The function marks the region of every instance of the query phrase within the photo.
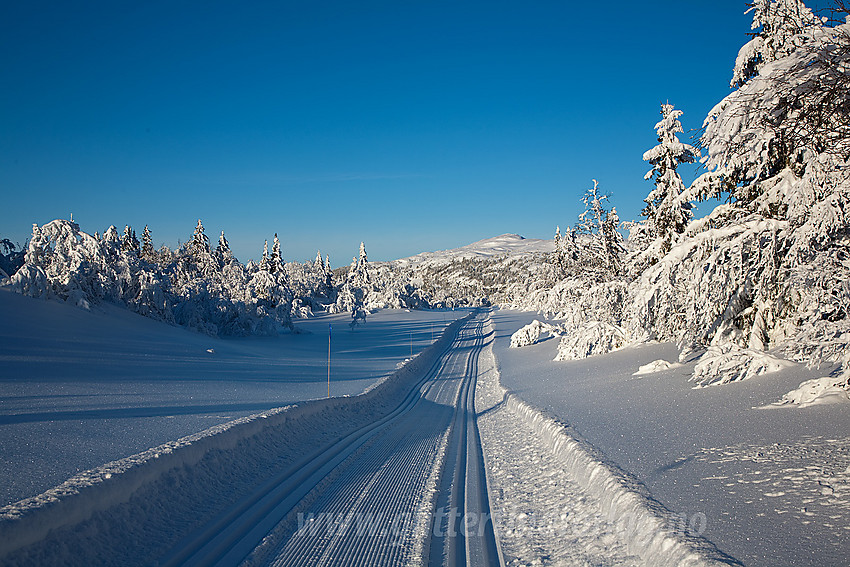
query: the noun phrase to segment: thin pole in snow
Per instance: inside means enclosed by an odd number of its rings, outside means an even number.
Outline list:
[[[330,384],[331,362],[331,342],[332,328],[332,324],[329,324],[328,352],[328,398],[330,398]]]

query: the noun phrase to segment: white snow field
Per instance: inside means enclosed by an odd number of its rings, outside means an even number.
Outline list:
[[[337,396],[358,394],[433,341],[448,323],[467,312],[386,310],[372,315],[353,332],[348,326],[349,313],[294,322],[301,334],[266,337],[217,339],[139,316],[119,307],[103,304],[88,311],[58,302],[29,298],[0,288],[0,507],[42,493],[79,473],[258,411],[327,395],[328,323],[333,324],[331,394]]]
[[[690,380],[695,361],[665,368],[658,361],[677,362],[678,350],[672,344],[648,344],[582,360],[554,362],[559,341],[547,339],[523,348],[510,348],[510,335],[540,315],[533,313],[502,310],[492,314],[496,331],[494,346],[502,386],[512,392],[497,412],[505,414],[512,405],[554,428],[588,450],[608,471],[651,503],[674,531],[689,537],[700,535],[722,552],[749,566],[803,566],[848,565],[850,552],[850,416],[845,395],[808,407],[774,404],[802,382],[828,374],[831,368],[809,369],[799,365],[738,382],[697,388]],[[586,537],[586,532],[575,533],[568,524],[557,524],[559,510],[570,516],[587,512],[566,508],[550,495],[560,480],[552,471],[553,463],[529,453],[530,465],[543,475],[519,494],[533,512],[551,506],[543,521],[554,521],[564,539]],[[565,548],[537,543],[538,533],[533,528],[511,543],[502,535],[506,554],[511,544],[525,563],[555,564],[568,553]],[[504,420],[480,419],[486,449],[488,434],[500,437],[506,454],[518,454],[510,445],[529,446],[529,436]],[[510,463],[494,467],[492,480],[517,477]],[[593,556],[564,564],[606,564]],[[651,363],[659,371],[634,375],[640,370],[649,371]]]

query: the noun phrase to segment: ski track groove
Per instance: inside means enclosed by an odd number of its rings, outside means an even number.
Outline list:
[[[384,444],[374,457],[355,465],[353,470],[341,474],[350,480],[326,492],[326,499],[333,499],[334,504],[322,511],[334,519],[339,518],[341,513],[347,510],[346,519],[353,518],[370,496],[371,489],[383,480],[382,484],[399,489],[403,484],[395,479],[400,474],[397,469],[394,475],[387,476],[393,472],[391,456],[402,440],[396,438],[390,445]],[[346,544],[338,550],[343,555],[335,557],[334,564],[348,564],[356,559],[356,554],[360,554],[369,565],[376,565],[374,551],[381,539],[372,537],[369,548],[359,550],[352,540],[352,531],[358,526],[344,520],[341,525],[326,542],[319,542],[318,546],[325,548],[315,564],[311,554],[305,551],[312,544],[308,538],[295,534],[291,541],[295,542],[286,558],[280,558],[273,564],[282,565],[325,564],[334,543],[338,542]],[[374,509],[386,509],[387,503],[370,501],[366,513]],[[369,470],[376,463],[382,463],[376,471],[369,475]],[[387,529],[385,521],[376,531]],[[379,434],[378,442],[381,436],[385,436],[389,433],[385,431]],[[387,491],[379,491],[378,495],[387,494]],[[351,482],[350,479],[359,479],[359,482]],[[316,507],[320,507],[320,502],[316,502]]]
[[[475,380],[478,356],[484,345],[483,322],[476,320],[473,328],[463,327],[442,360],[442,364],[418,387],[419,397],[411,409],[385,425],[375,436],[372,444],[340,473],[337,478],[310,506],[317,525],[294,528],[272,553],[268,564],[275,566],[322,565],[380,566],[407,565],[420,559],[409,556],[416,538],[423,538],[428,534],[410,533],[418,519],[415,515],[425,497],[425,488],[432,470],[440,463],[446,431],[461,438],[457,450],[465,455],[471,451],[480,451],[475,459],[483,461],[479,445],[467,446],[471,432],[475,434],[474,389],[470,384]],[[478,471],[475,478],[467,479],[467,466],[459,472],[459,486],[452,490],[466,495],[466,484],[472,482],[477,490],[486,490],[486,485],[481,486],[483,470]],[[448,565],[466,564],[468,558],[479,557],[480,553],[467,550],[467,538],[457,538],[464,546],[457,555],[461,562],[449,558]],[[362,526],[358,521],[371,515],[372,522]],[[458,504],[461,510],[466,503],[465,499]]]
[[[316,472],[333,464],[333,469],[373,443],[380,430],[412,410],[421,398],[422,388],[429,384],[439,371],[441,364],[453,350],[458,341],[457,335],[397,407],[386,415],[349,433],[328,447],[313,454],[285,473],[266,483],[251,496],[237,502],[212,522],[187,537],[160,560],[160,565],[232,565],[242,560],[245,555],[234,548],[244,544],[244,538],[254,536],[258,528],[256,524],[267,520],[269,514],[277,510],[274,505],[263,504],[265,500],[284,501],[290,496],[291,490],[276,498],[275,493],[281,485],[296,482],[296,487],[289,487],[302,493],[298,500],[310,493],[310,488],[304,489],[304,483],[310,481]],[[252,509],[257,506],[263,506],[264,510],[260,516]],[[260,543],[262,536],[255,542]],[[321,478],[313,484],[321,482]]]

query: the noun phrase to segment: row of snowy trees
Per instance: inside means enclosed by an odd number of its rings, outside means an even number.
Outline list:
[[[695,376],[703,382],[736,380],[762,369],[766,351],[809,364],[844,361],[843,384],[850,378],[850,200],[850,24],[827,25],[798,0],[756,0],[751,6],[754,33],[736,59],[731,85],[734,90],[707,114],[697,148],[679,141],[681,112],[668,103],[661,106],[661,119],[655,126],[659,143],[642,156],[652,167],[645,177],[655,185],[645,199],[644,221],[625,224],[631,234],[624,248],[618,240],[616,210],[608,210],[596,184],[584,197],[586,208],[578,223],[563,236],[556,230],[556,249],[551,262],[555,281],[547,287],[534,282],[526,295],[512,289],[515,304],[552,313],[566,320],[559,357],[578,358],[647,339],[679,341],[685,358],[699,352],[707,360],[696,369],[723,369],[723,376]],[[699,159],[706,171],[687,187],[676,168]],[[723,202],[704,218],[693,220],[692,202],[716,198]]]
[[[13,289],[30,296],[60,299],[84,307],[102,301],[122,304],[143,315],[185,326],[213,335],[243,335],[276,333],[279,326],[291,326],[291,314],[294,296],[288,284],[276,236],[272,254],[264,256],[262,264],[241,264],[233,255],[223,232],[216,247],[211,247],[200,219],[191,239],[177,250],[169,250],[166,246],[154,251],[150,230],[145,226],[141,243],[128,225],[121,236],[113,225],[102,234],[90,235],[80,230],[79,225],[69,220],[56,220],[40,227],[34,224],[32,237],[27,247],[23,266],[10,278]]]
[[[143,315],[188,327],[211,335],[247,335],[276,333],[281,326],[292,328],[292,317],[308,317],[318,310],[334,313],[351,312],[354,324],[365,321],[368,311],[381,308],[428,308],[447,304],[422,290],[422,278],[389,264],[370,265],[364,243],[349,268],[333,271],[328,258],[323,259],[319,251],[314,262],[284,262],[279,239],[275,233],[271,247],[265,241],[260,261],[243,264],[234,256],[223,232],[213,248],[200,219],[190,240],[174,251],[165,246],[155,250],[150,229],[145,225],[140,241],[131,227],[127,225],[121,235],[113,225],[102,234],[88,235],[72,220],[56,220],[40,227],[35,225],[25,253],[16,253],[13,245],[5,251],[4,260],[20,260],[9,269],[12,289],[27,295],[63,300],[85,308],[102,301],[122,304]]]
[[[641,275],[639,292],[628,306],[630,333],[677,339],[688,349],[703,348],[735,355],[771,350],[797,361],[811,363],[836,362],[848,352],[850,321],[848,317],[850,262],[848,207],[850,143],[850,24],[829,27],[798,0],[759,0],[752,5],[754,35],[738,54],[731,83],[734,90],[708,113],[699,142],[706,172],[676,197],[679,201],[717,198],[726,201],[705,218],[690,223],[679,235],[672,250]]]

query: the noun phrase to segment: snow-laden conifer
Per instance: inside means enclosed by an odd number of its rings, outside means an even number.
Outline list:
[[[661,105],[662,118],[655,126],[659,144],[644,153],[643,160],[649,162],[653,167],[647,172],[645,179],[654,181],[655,187],[643,201],[647,204],[641,213],[646,217],[647,236],[653,241],[644,254],[643,263],[653,263],[670,250],[673,241],[681,234],[692,217],[691,204],[682,196],[686,188],[676,168],[683,163],[693,163],[699,154],[698,150],[680,141],[676,135],[683,132],[679,118],[682,114],[681,110],[676,110],[672,104],[666,103]]]
[[[796,49],[813,41],[812,35],[821,24],[808,7],[800,0],[754,0],[747,11],[754,15],[751,27],[754,31],[752,39],[741,48],[736,60],[730,85],[734,88],[744,85],[748,80],[757,75],[765,65],[789,55]]]
[[[124,232],[121,241],[121,251],[130,252],[137,254],[140,252],[140,244],[133,229],[129,225],[125,225]]]
[[[140,253],[141,258],[148,262],[154,262],[156,258],[156,253],[153,246],[152,236],[147,224],[145,226],[143,232]]]

